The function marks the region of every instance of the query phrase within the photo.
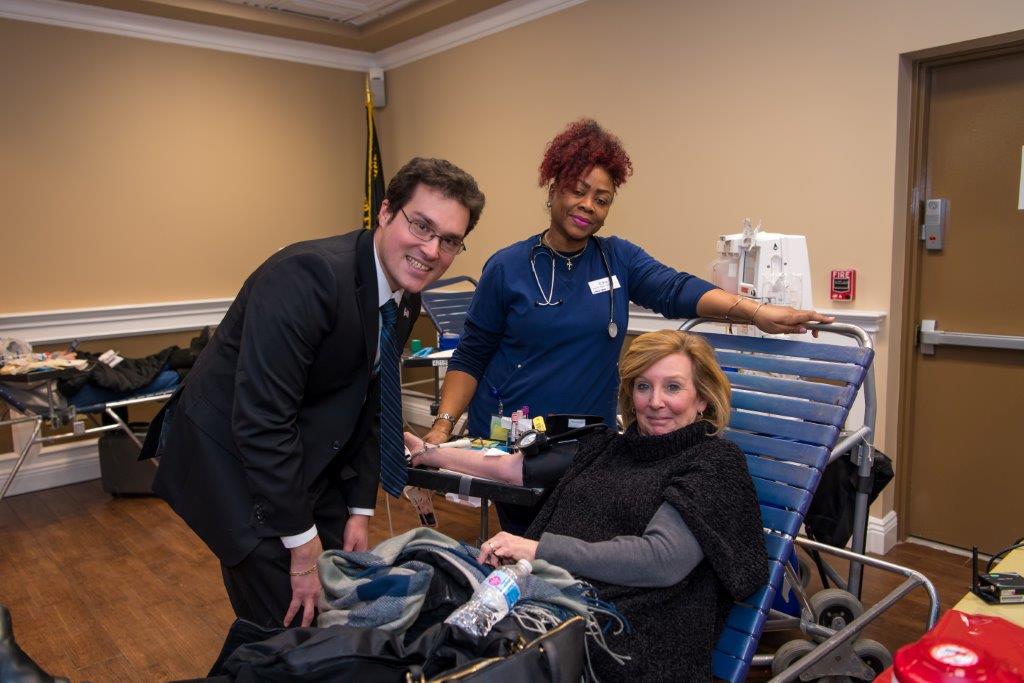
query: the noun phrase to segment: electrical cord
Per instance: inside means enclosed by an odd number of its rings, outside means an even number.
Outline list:
[[[1024,547],[1024,537],[1021,537],[1009,546],[992,555],[987,564],[986,569],[986,573],[990,573],[996,561],[1000,558],[1012,551],[1019,548]]]

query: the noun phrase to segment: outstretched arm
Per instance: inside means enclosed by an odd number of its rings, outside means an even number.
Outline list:
[[[437,448],[406,431],[405,436],[405,445],[413,455],[412,466],[425,466],[446,469],[475,476],[519,485],[523,484],[523,455],[518,453],[499,456],[485,456],[479,451],[447,447]]]
[[[806,323],[811,322],[829,323],[834,321],[834,317],[825,315],[809,310],[800,310],[789,307],[763,303],[718,289],[714,289],[705,293],[698,302],[697,311],[699,316],[726,319],[740,323],[751,323],[757,326],[761,331],[772,334],[787,333],[802,333],[807,331]]]

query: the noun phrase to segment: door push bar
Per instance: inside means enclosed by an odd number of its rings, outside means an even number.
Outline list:
[[[1024,336],[999,335],[991,334],[951,332],[936,329],[936,320],[922,320],[919,333],[919,342],[922,354],[927,355],[934,355],[934,346],[945,345],[996,349],[1024,350]]]

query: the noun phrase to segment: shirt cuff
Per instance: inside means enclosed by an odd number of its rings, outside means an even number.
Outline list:
[[[308,530],[300,534],[288,536],[282,536],[281,540],[285,548],[290,549],[303,545],[313,539],[317,534],[317,529],[315,524]]]
[[[374,517],[374,509],[367,508],[363,508],[349,507],[348,510],[350,515],[362,515],[370,517]]]

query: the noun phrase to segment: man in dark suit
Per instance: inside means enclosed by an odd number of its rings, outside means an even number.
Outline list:
[[[388,452],[389,428],[401,438],[399,398],[388,405],[389,381],[397,388],[397,350],[407,339],[420,308],[419,292],[446,272],[479,218],[485,200],[472,177],[445,160],[414,158],[390,182],[378,216],[378,228],[294,244],[275,253],[248,278],[178,394],[152,424],[142,456],[161,455],[153,490],[168,502],[220,559],[224,583],[236,615],[265,626],[289,625],[301,613],[301,626],[310,625],[320,588],[315,564],[324,547],[365,551],[381,472],[381,443],[385,443],[385,465],[395,466],[394,451]],[[399,406],[399,415],[386,416],[381,440],[381,375],[385,375],[385,405]],[[400,482],[383,482],[396,493],[405,477]]]

